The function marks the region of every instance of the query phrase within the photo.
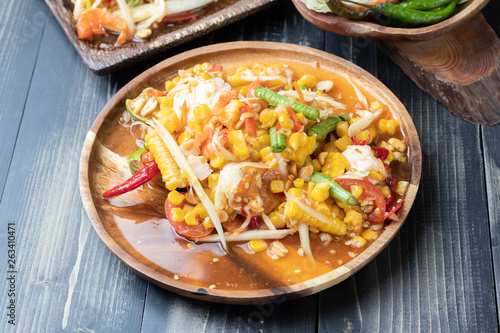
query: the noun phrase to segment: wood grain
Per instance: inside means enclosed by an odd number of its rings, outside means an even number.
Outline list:
[[[16,96],[16,98],[6,98],[3,107],[3,112],[0,112],[0,161],[10,161],[15,147],[16,140],[23,114],[27,94],[30,88],[32,74],[35,66],[41,38],[47,15],[46,11],[38,2],[31,6],[26,2],[1,2],[0,10],[3,14],[2,23],[0,30],[0,45],[12,45],[12,47],[0,47],[0,78],[0,91],[6,96]],[[1,198],[9,168],[12,164],[4,162],[0,164],[0,198]],[[33,25],[25,25],[28,21],[33,21]]]
[[[396,64],[421,88],[446,106],[449,110],[462,119],[478,124],[486,124],[491,125],[500,123],[500,93],[498,89],[500,85],[500,40],[480,13],[466,24],[432,40],[420,42],[399,42],[389,41],[379,42],[380,48],[393,59]]]
[[[282,1],[255,17],[248,18],[154,56],[143,62],[106,76],[96,77],[85,66],[50,14],[47,27],[34,30],[43,40],[38,52],[34,42],[22,47],[19,34],[34,19],[31,10],[39,8],[39,0],[0,3],[6,8],[0,21],[0,39],[11,41],[0,49],[4,74],[0,87],[0,94],[8,105],[13,105],[18,120],[5,122],[9,108],[0,108],[2,147],[2,168],[7,163],[10,167],[1,171],[5,186],[0,198],[0,246],[7,238],[6,222],[17,222],[17,253],[20,260],[17,305],[19,325],[14,327],[6,323],[6,283],[1,283],[0,332],[188,332],[205,330],[209,332],[355,332],[359,331],[400,332],[498,332],[499,277],[498,244],[498,128],[468,124],[447,112],[445,107],[420,90],[372,41],[341,36],[316,28],[300,16],[288,1]],[[169,57],[202,45],[235,40],[263,40],[287,42],[315,47],[352,61],[380,79],[405,105],[413,119],[422,142],[423,162],[421,188],[409,217],[398,235],[376,260],[342,283],[316,295],[263,307],[219,305],[178,296],[148,283],[127,268],[108,251],[93,231],[82,207],[77,188],[79,154],[86,132],[99,111],[118,89],[144,70]],[[84,243],[66,330],[61,326],[69,288],[69,279],[75,270],[81,243]],[[500,33],[500,1],[490,1],[483,14],[496,33]],[[6,256],[2,254],[0,260],[0,280],[6,280]],[[23,90],[22,78],[34,77]]]

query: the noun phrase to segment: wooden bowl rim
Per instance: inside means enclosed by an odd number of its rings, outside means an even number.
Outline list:
[[[266,302],[285,298],[289,299],[312,294],[337,284],[353,274],[370,262],[385,248],[402,226],[414,201],[419,185],[421,169],[421,152],[419,138],[410,116],[405,108],[395,95],[376,78],[361,68],[341,58],[322,51],[299,45],[271,42],[251,42],[241,41],[206,46],[188,51],[165,60],[142,73],[119,90],[102,109],[88,132],[84,142],[80,159],[79,182],[83,205],[98,236],[113,254],[140,276],[161,287],[188,297],[222,303],[247,304]],[[304,282],[280,288],[238,291],[210,289],[206,290],[171,278],[142,263],[128,253],[108,234],[99,218],[89,186],[89,164],[98,130],[106,119],[116,108],[117,103],[124,100],[129,92],[136,87],[145,87],[147,79],[180,63],[203,56],[222,54],[229,54],[237,50],[243,51],[248,49],[259,50],[263,52],[290,52],[291,58],[287,61],[298,62],[300,55],[308,55],[320,62],[325,61],[344,68],[356,82],[360,83],[375,96],[383,96],[385,100],[399,117],[406,130],[408,145],[412,152],[411,179],[405,202],[400,212],[401,220],[392,222],[375,242],[358,256],[344,265],[328,273]]]
[[[482,9],[490,0],[470,0],[470,3],[465,3],[466,8],[455,14],[451,17],[443,21],[430,26],[417,28],[401,28],[389,27],[370,22],[351,20],[333,14],[319,13],[309,9],[301,0],[292,0],[299,13],[307,20],[314,25],[322,29],[338,34],[351,37],[377,39],[399,41],[423,41],[438,37],[458,26],[464,23],[479,13]]]

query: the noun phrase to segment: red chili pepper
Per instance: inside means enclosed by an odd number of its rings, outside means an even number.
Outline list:
[[[167,95],[166,93],[156,89],[152,88],[147,91],[147,95],[152,98],[155,97],[161,96],[165,96]]]
[[[302,128],[302,124],[297,115],[294,111],[292,107],[288,106],[287,107],[287,111],[289,115],[291,120],[292,120],[294,125],[292,129],[292,132],[296,132],[300,130]]]
[[[371,149],[375,152],[375,156],[383,161],[388,157],[389,153],[389,151],[385,148],[379,147],[375,147],[371,146]]]
[[[401,199],[398,204],[398,205],[395,206],[390,212],[386,212],[385,217],[384,215],[384,220],[385,220],[389,217],[397,212],[402,206],[404,202],[404,199]]]
[[[278,122],[277,122],[275,127],[275,131],[279,131],[281,128],[281,124]]]
[[[131,177],[121,184],[103,193],[102,196],[104,198],[109,198],[117,196],[131,191],[146,183],[160,173],[158,166],[154,160],[146,165]]]
[[[352,136],[351,138],[352,142],[356,145],[365,145],[369,143],[371,138],[371,136],[372,135],[368,134],[368,138],[364,140],[358,140],[356,137]]]
[[[259,220],[257,216],[253,216],[255,217],[251,217],[248,227],[253,230],[258,230],[259,228]]]

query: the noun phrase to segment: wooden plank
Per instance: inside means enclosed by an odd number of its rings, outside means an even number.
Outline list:
[[[496,298],[497,304],[500,304],[500,275],[500,207],[498,204],[500,201],[500,150],[500,126],[497,125],[496,127],[482,126],[482,139],[483,145],[487,195],[488,203],[488,213],[490,225],[491,243],[495,281]],[[497,318],[500,318],[500,310],[497,306]]]
[[[80,149],[89,128],[100,109],[117,89],[115,82],[109,77],[99,77],[88,70],[70,44],[54,18],[49,17],[45,29],[12,162],[12,166],[5,185],[5,194],[0,206],[0,215],[3,221],[15,223],[17,239],[16,320],[15,332],[99,331],[104,332],[136,332],[140,330],[146,287],[146,282],[120,263],[105,247],[93,231],[81,203],[78,182],[78,173]],[[3,302],[0,323],[0,331],[12,330],[6,323],[6,308]],[[1,278],[5,281],[6,256],[1,257]],[[7,283],[1,283],[0,288],[2,295],[7,295]],[[6,227],[1,230],[2,243],[6,238]]]
[[[364,55],[370,54],[374,61],[370,62],[363,61],[369,71],[373,73],[399,97],[412,116],[422,143],[423,163],[421,186],[411,213],[400,233],[383,253],[372,263],[345,282],[321,294],[320,303],[319,325],[320,331],[327,331],[332,327],[352,331],[378,329],[382,331],[426,331],[476,332],[496,331],[497,325],[490,249],[486,244],[489,234],[479,127],[460,120],[444,110],[442,106],[420,90],[382,53],[373,51],[369,45],[357,52]]]
[[[47,15],[47,11],[43,4],[37,1],[1,1],[0,6],[1,19],[0,32],[0,62],[3,66],[0,66],[0,94],[5,97],[0,112],[0,155],[1,164],[0,169],[0,202],[1,199],[12,156],[19,127],[21,121],[33,71],[35,64],[39,46]]]

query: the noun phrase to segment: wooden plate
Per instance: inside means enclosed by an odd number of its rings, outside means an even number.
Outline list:
[[[256,302],[289,299],[312,294],[339,283],[362,268],[383,250],[399,230],[408,214],[418,189],[421,170],[421,151],[417,133],[410,117],[403,105],[383,84],[370,74],[345,60],[324,52],[302,46],[267,42],[235,42],[207,46],[180,54],[164,61],[143,73],[126,85],[107,103],[95,121],[87,135],[83,146],[80,163],[80,187],[83,203],[92,224],[98,235],[105,244],[117,257],[138,274],[153,283],[166,289],[189,297],[217,302],[245,304]],[[139,94],[143,88],[151,86],[161,88],[166,80],[176,75],[178,69],[188,68],[198,63],[207,62],[223,66],[230,71],[240,66],[253,64],[257,60],[263,64],[275,62],[312,66],[316,61],[325,72],[338,74],[347,73],[357,85],[390,107],[395,117],[400,121],[410,153],[411,161],[411,180],[406,199],[400,213],[400,221],[392,222],[376,241],[357,257],[343,265],[320,276],[287,285],[277,278],[280,272],[273,267],[263,270],[249,259],[253,255],[230,251],[226,256],[218,245],[212,254],[221,258],[219,263],[199,264],[192,274],[205,281],[195,283],[183,277],[179,279],[171,272],[163,268],[161,262],[175,263],[181,267],[188,264],[192,258],[187,240],[175,236],[164,216],[163,203],[166,197],[165,191],[153,184],[151,188],[134,191],[120,197],[120,200],[103,200],[100,195],[113,184],[120,183],[127,178],[125,156],[136,150],[135,141],[120,135],[121,140],[116,140],[116,131],[124,127],[117,123],[124,111],[124,100]],[[236,290],[231,286],[221,284],[217,289],[209,289],[211,272],[219,269],[221,263],[225,264],[224,272],[228,275],[249,272],[266,287]],[[308,267],[302,266],[302,272],[297,281],[307,276]],[[141,232],[155,234],[141,238]],[[278,259],[272,265],[279,265]]]
[[[427,27],[415,28],[398,28],[388,27],[374,23],[362,21],[351,20],[332,14],[319,13],[309,9],[306,6],[301,0],[292,0],[297,9],[304,18],[318,27],[331,32],[352,37],[401,41],[422,41],[431,39],[442,35],[465,22],[475,16],[490,0],[469,0],[467,3],[460,5],[456,13],[448,19],[439,23]]]
[[[89,68],[98,74],[104,74],[146,58],[169,48],[198,37],[257,12],[267,6],[271,5],[274,0],[220,0],[207,6],[198,20],[170,27],[165,27],[155,31],[149,39],[143,42],[130,42],[118,47],[111,47],[104,49],[97,48],[87,41],[82,41],[77,37],[75,24],[72,14],[72,5],[70,0],[45,0],[51,11],[78,52]]]

